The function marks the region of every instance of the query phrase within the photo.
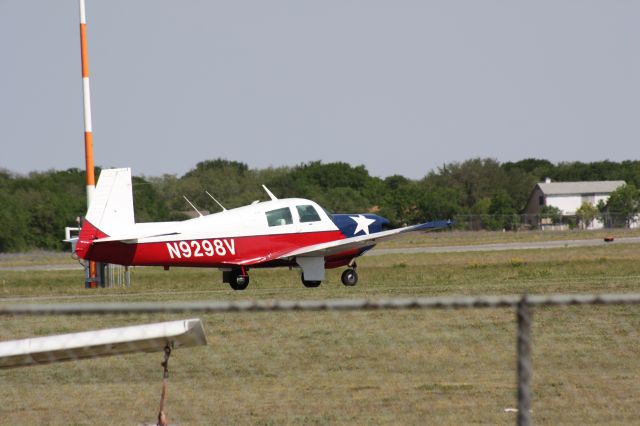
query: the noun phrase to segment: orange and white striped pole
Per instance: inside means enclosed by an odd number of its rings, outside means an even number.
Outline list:
[[[87,207],[91,204],[95,187],[95,177],[93,156],[92,127],[90,100],[90,88],[89,79],[88,56],[86,29],[85,0],[79,0],[80,8],[80,32],[83,91],[84,121],[85,159],[86,165],[86,179]]]
[[[95,188],[95,176],[93,156],[92,127],[90,100],[90,92],[87,43],[86,24],[85,1],[79,0],[80,12],[80,32],[83,91],[84,123],[85,158],[86,172],[86,181],[87,209],[91,204]],[[96,263],[93,261],[89,261],[89,283],[85,283],[85,286],[94,287],[98,286],[95,280],[97,273]]]

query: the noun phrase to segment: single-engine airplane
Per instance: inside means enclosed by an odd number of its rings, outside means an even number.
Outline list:
[[[166,269],[173,267],[215,267],[223,271],[223,282],[227,283],[235,290],[244,290],[249,284],[249,269],[281,266],[302,268],[302,283],[307,287],[317,287],[325,277],[325,268],[348,266],[341,278],[343,285],[352,286],[358,282],[355,259],[374,247],[377,242],[394,237],[406,232],[443,228],[450,225],[451,221],[437,221],[395,229],[387,229],[389,220],[373,214],[329,214],[313,201],[298,198],[278,199],[263,185],[271,200],[227,210],[182,221],[166,222],[135,223],[130,168],[102,169],[94,195],[76,242],[75,252],[81,259],[124,265],[162,266]]]

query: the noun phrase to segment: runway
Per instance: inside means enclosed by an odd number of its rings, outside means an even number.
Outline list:
[[[572,240],[545,241],[537,242],[524,242],[473,245],[430,247],[394,248],[373,248],[367,255],[405,254],[420,253],[442,253],[465,252],[513,250],[540,249],[571,248],[576,247],[599,246],[619,244],[629,244],[640,243],[640,237],[617,238],[614,242],[606,242],[602,239]]]

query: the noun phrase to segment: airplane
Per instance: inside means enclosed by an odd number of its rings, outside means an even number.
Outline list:
[[[131,168],[114,168],[102,170],[90,205],[75,243],[75,252],[80,259],[130,266],[162,266],[166,271],[171,267],[212,267],[221,269],[223,281],[235,290],[245,290],[249,283],[248,269],[274,267],[298,267],[302,270],[301,277],[304,287],[318,287],[325,278],[325,269],[347,266],[341,277],[344,286],[354,286],[358,280],[355,259],[374,247],[377,242],[398,236],[407,232],[445,228],[451,225],[451,221],[436,221],[389,230],[389,220],[374,214],[331,214],[311,200],[296,198],[279,199],[263,184],[270,201],[255,201],[249,205],[227,210],[221,205],[222,211],[185,220],[181,221],[136,223],[134,217]]]

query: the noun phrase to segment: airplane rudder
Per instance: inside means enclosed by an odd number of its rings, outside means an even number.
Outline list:
[[[131,168],[118,168],[116,169],[104,169],[100,174],[92,202],[87,212],[86,220],[99,230],[109,234],[117,233],[121,229],[129,227],[134,224],[134,216],[131,171]]]

